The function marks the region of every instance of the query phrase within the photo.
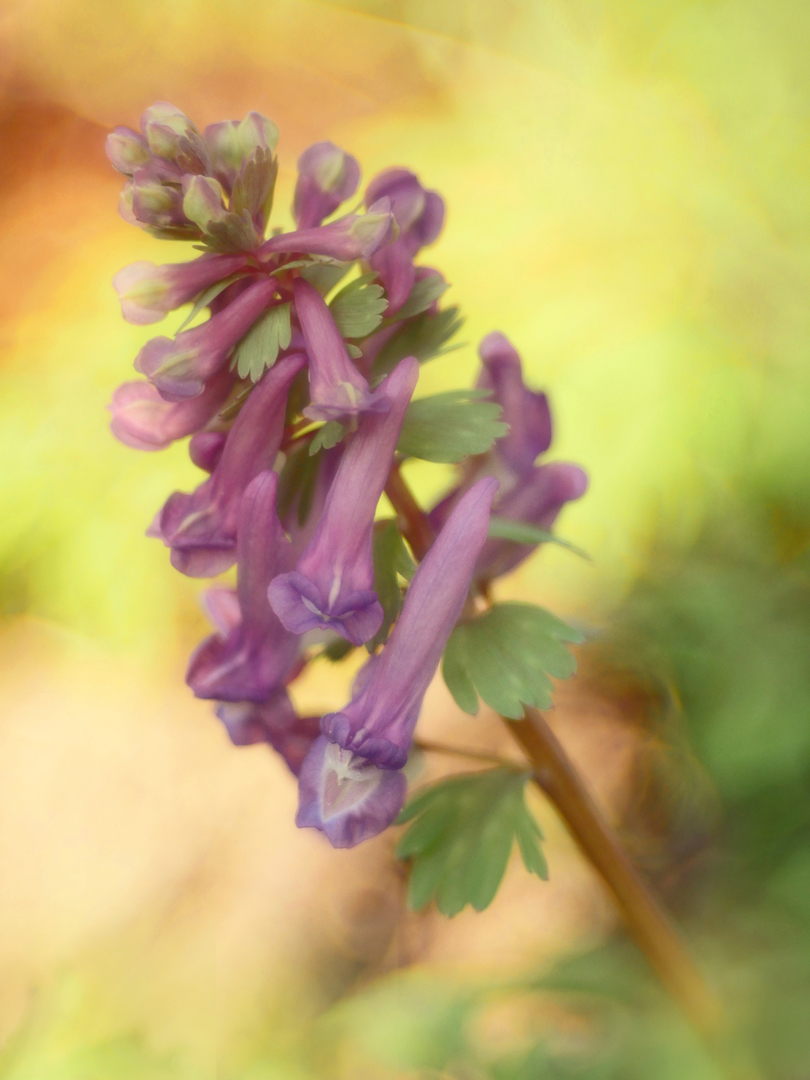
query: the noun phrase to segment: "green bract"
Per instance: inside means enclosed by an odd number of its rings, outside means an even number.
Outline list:
[[[240,378],[250,377],[255,384],[260,379],[265,369],[273,366],[280,350],[287,348],[291,340],[290,303],[285,303],[271,307],[260,317],[237,346],[230,367],[235,367]]]
[[[400,360],[408,356],[413,356],[422,363],[462,346],[444,347],[462,326],[464,319],[459,316],[459,307],[450,307],[433,315],[428,312],[424,312],[403,324],[379,352],[372,369],[372,381],[377,384],[385,375],[389,374]]]
[[[439,463],[457,463],[467,455],[485,453],[497,439],[508,433],[508,426],[498,420],[502,411],[500,405],[482,399],[490,396],[490,390],[463,389],[450,391],[414,401],[408,407],[397,448],[401,454]]]
[[[330,449],[342,441],[346,433],[345,427],[337,421],[329,421],[322,426],[315,434],[309,446],[309,455],[315,455],[321,448]]]
[[[442,675],[459,708],[473,715],[477,713],[479,696],[495,711],[511,719],[521,719],[526,705],[547,709],[552,705],[552,686],[549,676],[568,679],[576,669],[576,660],[563,642],[580,643],[584,636],[539,606],[521,603],[504,603],[495,605],[482,616],[456,626],[447,644],[442,663]]]
[[[445,293],[449,286],[439,274],[432,274],[421,279],[415,283],[406,301],[393,317],[397,320],[401,320],[412,317],[427,310],[431,304]]]
[[[368,335],[378,327],[382,319],[382,313],[386,310],[388,302],[383,295],[384,290],[380,285],[372,284],[377,274],[369,273],[356,278],[338,292],[328,306],[342,337],[347,338],[359,338]]]
[[[440,912],[452,917],[469,904],[477,911],[485,909],[495,897],[516,839],[527,870],[544,879],[549,875],[540,844],[542,832],[525,804],[524,789],[530,774],[506,768],[496,768],[443,780],[417,795],[398,816],[397,825],[416,819],[399,842],[397,857],[412,860],[409,884],[409,903],[413,910],[421,910],[433,897]]]

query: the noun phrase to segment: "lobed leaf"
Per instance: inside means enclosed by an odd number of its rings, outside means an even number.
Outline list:
[[[403,455],[441,463],[456,463],[468,455],[485,453],[495,440],[507,434],[509,429],[507,424],[500,422],[501,406],[481,399],[489,396],[491,391],[463,389],[450,391],[413,401],[409,405],[402,427],[397,449]]]
[[[525,705],[545,709],[552,705],[552,685],[549,676],[560,679],[570,677],[576,669],[576,661],[564,642],[579,643],[584,636],[544,609],[530,604],[514,602],[497,604],[478,618],[460,624],[453,630],[444,653],[442,671],[445,682],[459,707],[473,715],[478,711],[478,696],[500,714],[513,719],[521,719]]]
[[[371,273],[363,275],[352,281],[337,293],[328,306],[343,338],[359,338],[368,335],[378,327],[388,303],[383,294],[383,288],[377,284],[373,284],[376,275]]]
[[[409,903],[413,910],[421,909],[433,898],[442,914],[453,916],[469,904],[477,911],[484,910],[493,901],[503,877],[515,840],[527,869],[545,880],[547,867],[540,845],[542,832],[525,804],[525,784],[530,774],[507,768],[496,768],[442,780],[416,795],[398,817],[397,824],[413,822],[398,843],[397,857],[411,860]]]
[[[405,322],[381,349],[372,368],[372,382],[376,384],[389,374],[400,360],[408,356],[413,356],[421,363],[451,351],[461,345],[445,348],[446,343],[458,332],[464,321],[460,316],[458,307],[451,307],[434,314],[425,312]]]
[[[392,318],[398,321],[413,317],[425,311],[446,292],[449,286],[439,274],[432,274],[415,282],[410,294],[405,302]]]
[[[349,271],[353,263],[338,264],[315,261],[307,261],[307,264],[299,263],[289,265],[304,265],[300,275],[316,288],[325,297],[340,281]]]
[[[175,333],[179,334],[198,316],[203,309],[208,306],[232,283],[248,275],[249,271],[245,270],[240,270],[215,283],[199,295],[194,304],[190,313]]]
[[[321,448],[330,449],[342,441],[346,433],[346,429],[343,425],[336,421],[327,421],[323,426],[318,429],[309,445],[309,455],[315,455]]]
[[[250,378],[254,383],[258,382],[265,370],[273,366],[280,350],[287,348],[291,342],[290,302],[271,307],[258,319],[236,347],[231,363],[231,369],[235,367],[240,378]]]

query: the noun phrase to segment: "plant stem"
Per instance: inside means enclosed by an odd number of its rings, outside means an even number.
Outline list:
[[[520,721],[505,720],[507,727],[526,752],[533,767],[534,780],[557,809],[580,848],[611,890],[632,935],[661,981],[697,1030],[713,1045],[723,1041],[726,1033],[720,1005],[686,948],[663,906],[622,849],[615,834],[594,802],[569,758],[540,713],[529,707]],[[385,490],[401,521],[403,531],[418,559],[423,558],[434,538],[433,530],[394,463]]]
[[[557,809],[583,852],[612,891],[631,933],[663,984],[681,1007],[697,1030],[713,1041],[723,1027],[721,1007],[688,952],[666,911],[621,847],[615,834],[586,789],[578,773],[541,713],[529,707],[520,721],[505,720],[507,727],[526,752],[534,768],[534,780]]]
[[[444,755],[462,757],[516,770],[527,771],[526,765],[513,761],[498,755],[461,747],[457,747],[425,739],[415,738],[412,745],[416,748],[428,752],[440,753]]]

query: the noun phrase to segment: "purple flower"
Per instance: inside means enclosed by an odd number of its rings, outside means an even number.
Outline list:
[[[375,591],[372,555],[372,534],[375,509],[386,482],[403,419],[418,377],[418,361],[410,357],[402,361],[381,385],[378,391],[379,399],[387,405],[388,412],[369,414],[361,418],[357,431],[343,456],[314,534],[293,571],[273,579],[268,593],[272,606],[288,629],[299,634],[314,628],[330,628],[358,646],[373,637],[382,622],[383,612]]]
[[[150,162],[151,154],[146,139],[140,134],[127,126],[117,126],[106,140],[106,152],[109,159],[115,169],[125,175],[130,176]]]
[[[388,314],[398,311],[408,297],[416,280],[413,260],[420,249],[431,243],[438,237],[444,222],[444,204],[439,193],[424,189],[415,174],[404,168],[392,168],[377,175],[368,185],[365,196],[367,205],[385,197],[390,199],[393,213],[399,229],[399,235],[392,243],[373,254],[368,260],[382,281],[389,301]]]
[[[437,667],[448,638],[463,609],[477,558],[486,540],[490,509],[498,484],[494,478],[487,477],[477,482],[459,501],[412,579],[399,617],[389,639],[379,655],[369,660],[369,671],[349,705],[343,711],[323,716],[321,731],[331,741],[385,769],[400,769],[405,763],[425,693]]]
[[[132,324],[145,325],[159,321],[169,312],[192,300],[205,289],[242,268],[246,262],[245,255],[204,255],[189,262],[159,266],[147,261],[134,262],[116,273],[113,278],[113,284],[121,304],[124,319]]]
[[[478,388],[493,390],[493,398],[502,408],[502,420],[510,426],[509,434],[497,441],[494,451],[516,476],[524,475],[531,470],[538,455],[548,450],[552,439],[552,423],[546,394],[530,391],[523,382],[520,356],[502,332],[492,332],[482,340],[479,347],[479,355],[483,363],[483,369],[477,383]]]
[[[187,116],[168,102],[159,102],[146,110],[141,119],[141,129],[151,154],[172,164],[181,175],[189,173],[204,174],[211,172],[212,165],[205,142],[197,129]]]
[[[223,309],[199,326],[178,334],[174,340],[167,337],[152,338],[141,350],[134,363],[135,369],[146,376],[169,401],[194,397],[202,393],[207,380],[221,368],[231,350],[247,332],[267,306],[278,286],[273,278],[265,278],[254,282]]]
[[[388,199],[379,199],[364,215],[351,214],[325,225],[306,228],[273,237],[259,247],[259,256],[265,259],[274,254],[298,252],[348,261],[369,257],[379,248],[390,241],[393,234],[394,220]]]
[[[198,238],[201,234],[185,215],[183,207],[183,194],[180,186],[163,183],[156,169],[151,164],[138,170],[124,186],[119,205],[119,212],[127,222],[146,228],[160,230],[176,230],[187,233],[190,239]]]
[[[395,820],[405,801],[407,782],[402,772],[379,768],[371,762],[320,737],[315,742],[302,765],[299,778],[299,807],[295,822],[299,828],[313,827],[325,833],[331,844],[338,849],[352,847],[382,832]]]
[[[221,458],[227,438],[227,431],[197,431],[190,440],[188,448],[191,460],[198,468],[209,473],[213,472]]]
[[[174,441],[196,432],[213,418],[224,403],[234,383],[234,376],[226,369],[222,369],[209,380],[201,394],[193,398],[175,402],[165,400],[154,385],[146,381],[135,381],[122,384],[114,392],[109,408],[112,413],[111,431],[120,442],[137,449],[152,451],[165,449]]]
[[[264,741],[280,754],[294,775],[299,776],[302,765],[314,742],[319,736],[319,717],[298,717],[286,690],[279,687],[263,702],[226,702],[219,705],[215,713],[225,726],[231,741],[237,746],[253,745]]]
[[[238,415],[229,433],[220,459],[212,475],[192,493],[175,492],[168,500],[149,530],[148,535],[159,537],[172,549],[171,560],[176,569],[192,577],[214,576],[227,570],[236,559],[236,538],[239,507],[243,493],[254,476],[273,465],[281,443],[288,392],[293,379],[307,359],[301,354],[294,354],[278,361],[262,378],[253,390]]]
[[[302,153],[298,160],[298,178],[294,196],[293,213],[298,229],[307,229],[317,226],[343,202],[355,193],[360,179],[360,166],[356,159],[328,141],[315,143]]]
[[[360,373],[350,359],[343,340],[325,301],[319,292],[303,278],[297,278],[293,285],[296,312],[303,333],[310,362],[309,379],[311,404],[304,409],[304,415],[313,420],[339,420],[370,409],[374,410],[383,407],[380,396],[371,393],[368,382]]]
[[[210,125],[204,130],[204,138],[213,166],[212,174],[229,195],[245,161],[256,157],[258,151],[271,157],[277,145],[279,134],[278,126],[260,113],[252,111],[241,121],[224,121]]]
[[[549,530],[565,504],[582,496],[589,485],[586,474],[576,465],[562,462],[534,465],[535,458],[549,448],[552,436],[552,423],[546,395],[529,390],[523,382],[519,356],[504,335],[494,332],[481,341],[479,352],[484,366],[477,386],[493,390],[493,398],[503,407],[503,418],[510,426],[509,434],[496,442],[487,455],[468,461],[461,484],[434,507],[428,516],[434,528],[440,527],[461,495],[482,476],[496,476],[501,485],[493,506],[495,515]],[[509,572],[533,552],[536,546],[493,538],[485,544],[474,570],[474,580],[488,580]]]
[[[226,611],[225,619],[219,619],[221,633],[207,638],[197,649],[190,660],[186,680],[197,697],[235,702],[242,701],[262,702],[283,684],[294,664],[299,651],[298,638],[285,630],[267,602],[267,588],[272,578],[292,565],[291,545],[284,533],[276,512],[277,474],[267,469],[255,476],[244,491],[239,508],[236,533],[238,621],[234,622],[232,612]],[[214,610],[223,611],[221,604]]]

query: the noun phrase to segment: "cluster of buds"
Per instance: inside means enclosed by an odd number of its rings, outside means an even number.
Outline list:
[[[454,626],[494,578],[514,568],[535,546],[487,536],[493,506],[499,516],[548,529],[564,504],[585,492],[586,475],[574,464],[534,464],[552,441],[547,398],[524,387],[519,356],[500,333],[482,341],[479,388],[500,406],[509,431],[485,453],[462,462],[455,488],[421,519],[433,540],[408,584],[398,579],[398,617],[386,620],[375,578],[374,551],[376,507],[399,466],[398,443],[420,368],[455,328],[452,309],[440,310],[443,277],[414,261],[442,230],[445,204],[407,169],[392,168],[371,179],[359,211],[333,216],[357,191],[361,175],[357,160],[328,141],[315,144],[299,157],[292,231],[268,230],[277,168],[277,126],[257,113],[200,131],[178,109],[162,102],[146,111],[139,132],[119,127],[108,138],[108,156],[126,180],[121,206],[122,216],[160,238],[197,241],[204,253],[190,261],[160,266],[141,261],[120,271],[113,280],[127,321],[147,325],[192,302],[191,322],[208,307],[208,320],[145,344],[133,364],[144,379],[119,386],[111,404],[113,434],[130,447],[156,451],[188,436],[191,460],[209,476],[193,491],[172,493],[147,532],[169,547],[172,566],[188,576],[214,578],[236,565],[236,590],[219,584],[207,590],[204,606],[216,631],[193,652],[186,680],[196,696],[210,700],[236,746],[266,741],[300,779],[299,825],[321,829],[335,846],[352,846],[389,826],[406,798],[405,766],[424,696]],[[321,717],[297,716],[287,688],[319,655],[335,659],[364,644],[370,652],[345,709]],[[361,273],[328,304],[337,283],[356,269]]]

